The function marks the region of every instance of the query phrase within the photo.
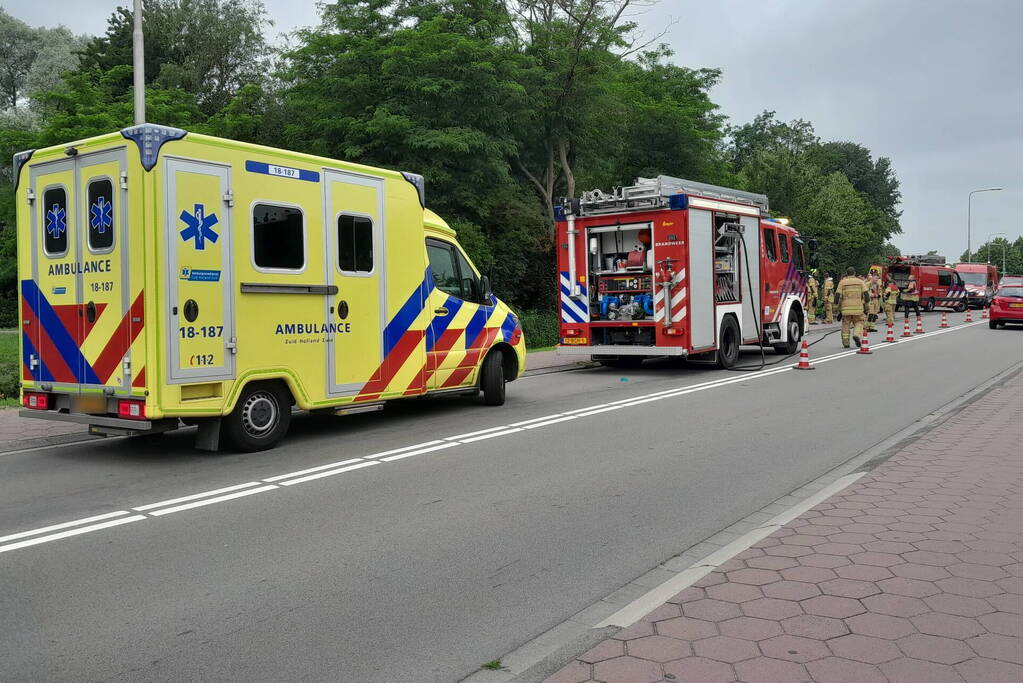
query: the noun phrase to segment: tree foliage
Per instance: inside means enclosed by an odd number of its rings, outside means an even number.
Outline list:
[[[634,11],[652,0],[335,0],[321,4],[321,24],[296,33],[290,46],[278,52],[265,37],[270,23],[259,0],[147,0],[144,24],[148,120],[189,130],[424,174],[429,204],[455,227],[465,248],[505,299],[522,308],[554,309],[553,208],[559,197],[633,182],[635,178],[667,174],[767,193],[776,212],[791,216],[802,233],[820,239],[823,267],[862,266],[895,251],[889,240],[899,232],[899,185],[890,161],[853,142],[820,141],[809,121],[780,122],[771,111],[731,128],[709,94],[723,76],[717,68],[693,69],[676,63],[668,47],[637,40]],[[85,40],[62,29],[35,29],[0,11],[0,111],[0,154],[66,142],[122,128],[132,122],[132,14],[122,6],[111,15],[104,35]],[[0,259],[0,295],[14,287],[13,207],[9,166],[0,171]]]

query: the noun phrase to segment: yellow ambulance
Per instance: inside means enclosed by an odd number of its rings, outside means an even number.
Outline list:
[[[438,393],[482,393],[485,404],[502,405],[506,384],[524,370],[525,345],[519,320],[491,291],[458,244],[453,229],[425,206],[423,177],[202,135],[145,123],[106,135],[15,155],[19,275],[21,303],[23,416],[84,423],[100,435],[139,435],[197,424],[197,448],[216,451],[222,441],[240,450],[260,450],[274,446],[288,430],[292,408],[345,414],[379,409],[388,400]]]

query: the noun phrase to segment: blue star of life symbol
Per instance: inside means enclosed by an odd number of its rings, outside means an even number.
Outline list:
[[[46,231],[51,234],[54,239],[59,239],[62,233],[67,229],[66,216],[66,211],[58,204],[54,204],[51,209],[46,212]]]
[[[112,217],[112,205],[106,201],[104,196],[99,196],[95,204],[90,207],[90,224],[98,233],[102,234],[106,232],[107,228],[111,227],[113,222]]]
[[[194,240],[196,250],[205,250],[206,240],[216,243],[220,236],[211,228],[220,221],[215,214],[206,214],[202,203],[196,203],[194,207],[194,214],[189,214],[186,210],[182,210],[179,218],[187,227],[179,233],[184,241]]]

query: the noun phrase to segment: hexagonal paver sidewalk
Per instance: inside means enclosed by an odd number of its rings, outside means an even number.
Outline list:
[[[1023,400],[1023,375],[1017,375],[937,426],[851,486],[726,563],[637,623],[587,652],[546,680],[550,683],[625,683],[741,681],[752,683],[775,681],[1023,681],[1023,446],[1023,422],[1018,416]]]

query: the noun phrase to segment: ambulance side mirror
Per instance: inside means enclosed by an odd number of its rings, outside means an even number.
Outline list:
[[[492,289],[491,282],[488,276],[484,275],[481,278],[481,286],[484,300],[486,301],[490,299],[492,295]]]

